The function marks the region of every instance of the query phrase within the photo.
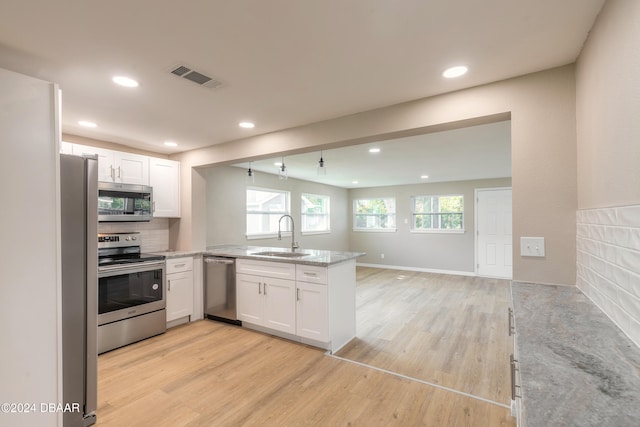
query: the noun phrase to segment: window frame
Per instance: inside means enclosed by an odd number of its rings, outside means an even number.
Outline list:
[[[411,233],[431,233],[454,234],[460,234],[465,233],[464,194],[455,193],[457,194],[433,194],[413,196],[410,197]],[[438,203],[438,212],[431,213],[417,212],[415,210],[415,201],[419,198],[446,198],[449,197],[460,197],[462,200],[462,210],[459,212],[440,212],[440,203]],[[430,215],[439,217],[439,225],[442,226],[442,214],[461,214],[461,228],[456,228],[450,229],[438,227],[439,228],[417,228],[416,225],[417,215]]]
[[[251,186],[247,186],[245,193],[245,236],[247,240],[267,239],[277,237],[277,229],[261,233],[248,233],[249,215],[251,214],[286,215],[291,215],[291,191],[268,188]],[[258,191],[275,193],[280,194],[284,194],[286,198],[285,205],[286,203],[285,211],[249,211],[249,207],[247,201],[247,196],[249,191]],[[289,221],[285,221],[286,223],[283,228],[283,235],[290,232]]]
[[[329,234],[331,232],[330,197],[329,195],[318,194],[302,192],[300,195],[300,229],[301,235]],[[325,205],[326,209],[324,213],[313,214],[304,212],[304,203],[303,198],[306,196],[311,196],[326,199]],[[304,216],[325,216],[327,228],[320,230],[305,230],[304,227],[305,223]]]
[[[352,230],[355,232],[397,232],[397,201],[395,196],[391,196],[389,197],[366,197],[354,198],[352,201]],[[358,202],[364,200],[393,200],[393,205],[394,209],[393,213],[379,214],[357,214],[357,208]],[[379,227],[374,228],[364,227],[357,227],[357,215],[378,216],[386,215],[388,216],[392,216],[393,220],[393,227],[387,227],[383,228]]]

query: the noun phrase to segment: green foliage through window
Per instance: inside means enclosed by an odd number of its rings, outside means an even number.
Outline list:
[[[358,199],[354,200],[354,229],[359,230],[395,230],[396,226],[396,207],[394,198],[374,198],[372,199]]]
[[[303,193],[301,196],[301,232],[328,232],[330,229],[330,213],[329,209],[330,205],[330,200],[329,196],[318,195]]]
[[[416,196],[412,198],[412,204],[413,230],[464,230],[464,201],[462,195],[448,195],[446,196]]]

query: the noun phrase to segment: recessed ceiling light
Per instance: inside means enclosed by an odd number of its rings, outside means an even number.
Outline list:
[[[243,121],[238,124],[238,126],[243,128],[250,129],[255,127],[255,124],[251,122],[245,121]]]
[[[139,83],[135,80],[128,77],[122,76],[116,76],[112,78],[113,82],[121,86],[127,87],[131,87],[131,88],[140,86],[139,85]]]
[[[280,162],[275,162],[274,165],[278,167],[281,167],[282,165],[282,163]]]
[[[164,145],[170,147],[176,147],[179,145],[175,142],[171,141],[168,141],[164,142]]]
[[[419,178],[423,179],[427,179],[430,177],[427,175],[421,175],[421,177]]]
[[[454,78],[459,77],[467,73],[468,69],[466,66],[455,66],[445,70],[442,74],[444,78]]]
[[[382,150],[379,148],[372,148],[368,150],[370,151],[368,152],[373,153],[378,153]]]
[[[353,183],[351,184],[358,184],[359,182],[355,180],[351,182]]]
[[[96,128],[97,126],[97,124],[93,122],[87,121],[78,121],[78,123],[80,126],[92,128]]]

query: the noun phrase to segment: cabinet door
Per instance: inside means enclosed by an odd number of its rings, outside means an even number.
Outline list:
[[[175,161],[157,158],[150,158],[150,171],[149,169],[150,184],[153,188],[153,201],[154,205],[153,214],[154,217],[170,217],[175,218],[180,217],[180,163]]]
[[[312,339],[323,342],[329,341],[328,332],[328,313],[327,286],[317,284],[301,282],[296,282],[296,288],[297,310],[297,320],[296,335]]]
[[[77,144],[72,144],[72,151],[74,155],[98,155],[98,181],[113,182],[115,177],[114,152],[111,150]]]
[[[236,303],[238,320],[258,325],[262,325],[263,321],[263,310],[262,306],[263,300],[262,289],[263,283],[260,277],[242,274],[236,274]]]
[[[68,142],[62,141],[60,143],[60,153],[63,154],[73,154],[73,144]]]
[[[186,271],[186,272],[176,273],[167,275],[167,293],[166,308],[167,322],[187,316],[193,315],[193,271]]]
[[[263,278],[264,316],[264,326],[279,331],[295,334],[296,329],[295,320],[295,316],[296,312],[295,307],[295,282],[291,280],[287,280],[272,278]]]
[[[146,156],[136,154],[121,152],[114,152],[116,169],[115,170],[115,178],[116,182],[120,182],[130,184],[149,185],[149,158]]]

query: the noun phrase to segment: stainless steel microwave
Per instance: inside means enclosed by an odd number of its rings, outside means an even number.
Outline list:
[[[150,221],[153,216],[153,196],[152,187],[143,185],[126,184],[106,182],[98,182],[98,220],[101,222],[127,222]]]

